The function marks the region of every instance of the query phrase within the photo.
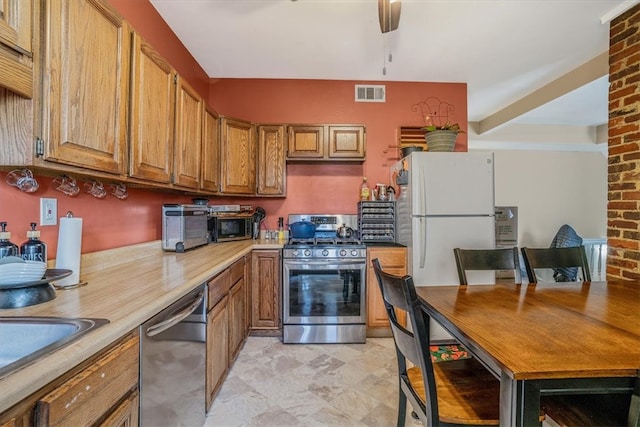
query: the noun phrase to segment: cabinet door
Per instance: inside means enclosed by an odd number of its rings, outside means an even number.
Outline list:
[[[204,123],[202,147],[202,168],[201,189],[216,193],[220,191],[220,155],[219,132],[219,126],[218,115],[211,108],[206,108],[204,118]]]
[[[322,159],[325,155],[325,145],[324,126],[320,125],[290,125],[288,132],[288,148],[287,157],[294,159]]]
[[[58,0],[45,2],[46,9],[43,26],[46,30],[44,45],[43,87],[42,112],[42,135],[45,142],[45,159],[115,174],[124,174],[126,167],[125,154],[127,133],[126,118],[129,85],[130,33],[127,23],[105,3],[92,0]]]
[[[329,136],[328,157],[336,159],[365,159],[365,126],[329,126]]]
[[[129,176],[161,183],[170,183],[171,163],[173,156],[174,132],[175,81],[176,75],[174,69],[148,44],[139,35],[133,34],[133,46],[130,112],[130,157]]]
[[[222,118],[221,123],[221,160],[222,168],[221,183],[222,185],[221,192],[225,194],[242,194],[253,195],[255,192],[255,161],[254,134],[254,127],[251,123],[227,118]]]
[[[233,361],[236,357],[240,350],[245,336],[245,299],[244,278],[240,278],[232,287],[229,294],[229,362]]]
[[[284,125],[278,125],[272,126],[268,125],[258,126],[258,149],[257,172],[257,195],[269,195],[284,196],[286,193],[286,172],[284,138]]]
[[[123,401],[113,411],[104,421],[98,424],[99,427],[138,427],[139,411],[139,393],[137,389]]]
[[[406,248],[369,248],[367,252],[367,328],[389,328],[389,322],[388,318],[378,283],[371,263],[373,259],[378,258],[384,271],[401,276],[406,274]],[[406,312],[397,312],[398,319],[402,325],[406,325]]]
[[[280,328],[280,305],[281,287],[280,250],[256,250],[252,254],[252,329],[276,329]]]
[[[32,49],[32,22],[33,0],[1,0],[0,5],[0,86],[6,87],[12,91],[29,98],[33,96],[33,72]]]
[[[201,159],[202,133],[203,127],[204,101],[184,79],[178,77],[176,92],[176,136],[175,140],[173,172],[175,185],[188,188],[199,189]]]
[[[228,353],[228,331],[229,327],[228,312],[228,296],[226,296],[207,313],[207,337],[206,364],[207,368],[206,375],[206,408],[209,408],[226,375],[229,364]]]
[[[251,303],[252,277],[253,279],[252,268],[253,264],[252,260],[253,258],[251,252],[245,256],[245,265],[244,274],[245,286],[244,284],[245,292],[245,321],[244,319],[245,339],[248,336],[251,329]]]

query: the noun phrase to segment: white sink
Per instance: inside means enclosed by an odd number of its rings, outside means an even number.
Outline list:
[[[81,336],[94,329],[109,322],[105,319],[38,317],[0,317],[0,378],[4,377],[13,372],[35,361],[39,358],[69,344]]]

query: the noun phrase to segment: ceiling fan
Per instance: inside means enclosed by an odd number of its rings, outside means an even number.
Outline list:
[[[396,30],[399,24],[401,8],[401,0],[378,0],[378,10],[381,32],[385,33]]]

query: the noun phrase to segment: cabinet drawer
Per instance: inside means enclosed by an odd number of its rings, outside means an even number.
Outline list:
[[[102,357],[38,401],[36,408],[36,425],[59,426],[68,426],[91,425],[104,415],[123,397],[132,389],[137,386],[139,373],[139,336],[134,336],[111,349]]]
[[[231,273],[231,285],[235,284],[238,280],[244,276],[245,261],[244,258],[242,258],[231,265],[229,269]]]
[[[230,269],[226,269],[221,273],[208,282],[208,310],[212,309],[229,291],[231,285],[230,278]]]

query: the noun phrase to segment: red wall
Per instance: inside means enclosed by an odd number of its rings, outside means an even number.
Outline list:
[[[387,86],[387,103],[354,103],[354,86],[354,81],[217,79],[210,80],[147,0],[109,0],[116,10],[175,67],[178,72],[222,115],[263,123],[350,123],[367,125],[367,161],[363,164],[288,164],[287,197],[271,199],[211,198],[211,203],[247,203],[265,208],[269,227],[276,227],[278,216],[286,217],[288,213],[316,212],[355,213],[358,193],[362,176],[367,176],[371,184],[390,182],[389,169],[398,153],[388,147],[396,144],[398,127],[402,125],[423,125],[420,116],[411,110],[412,105],[432,95],[452,104],[457,108],[453,119],[467,129],[466,84],[378,82]],[[39,198],[58,198],[58,217],[70,210],[83,219],[83,253],[92,252],[161,238],[161,205],[168,202],[177,203],[190,202],[191,196],[140,189],[129,189],[129,199],[122,201],[110,196],[100,200],[82,192],[77,197],[69,197],[52,188],[52,178],[37,176],[41,188],[35,193],[24,193],[4,183],[6,172],[0,172],[0,221],[8,221],[13,243],[20,245],[25,239],[30,222],[39,222]],[[56,257],[58,226],[41,227],[41,239],[48,244],[49,259]],[[466,134],[458,137],[457,150],[466,150],[467,143]]]
[[[209,102],[220,114],[252,121],[258,123],[329,123],[362,124],[366,125],[367,151],[367,161],[361,164],[287,164],[287,198],[276,200],[254,200],[254,205],[265,207],[269,227],[276,227],[278,215],[285,217],[290,213],[356,213],[359,190],[364,175],[371,185],[376,183],[391,184],[390,167],[398,158],[397,142],[399,126],[419,126],[425,124],[420,114],[412,110],[413,105],[430,97],[436,97],[453,105],[455,109],[451,116],[452,120],[460,123],[464,130],[467,126],[467,100],[466,83],[372,82],[317,80],[240,79],[212,79],[210,85]],[[386,88],[386,103],[356,103],[354,84],[384,84]],[[455,150],[466,151],[467,143],[466,134],[459,134]]]

